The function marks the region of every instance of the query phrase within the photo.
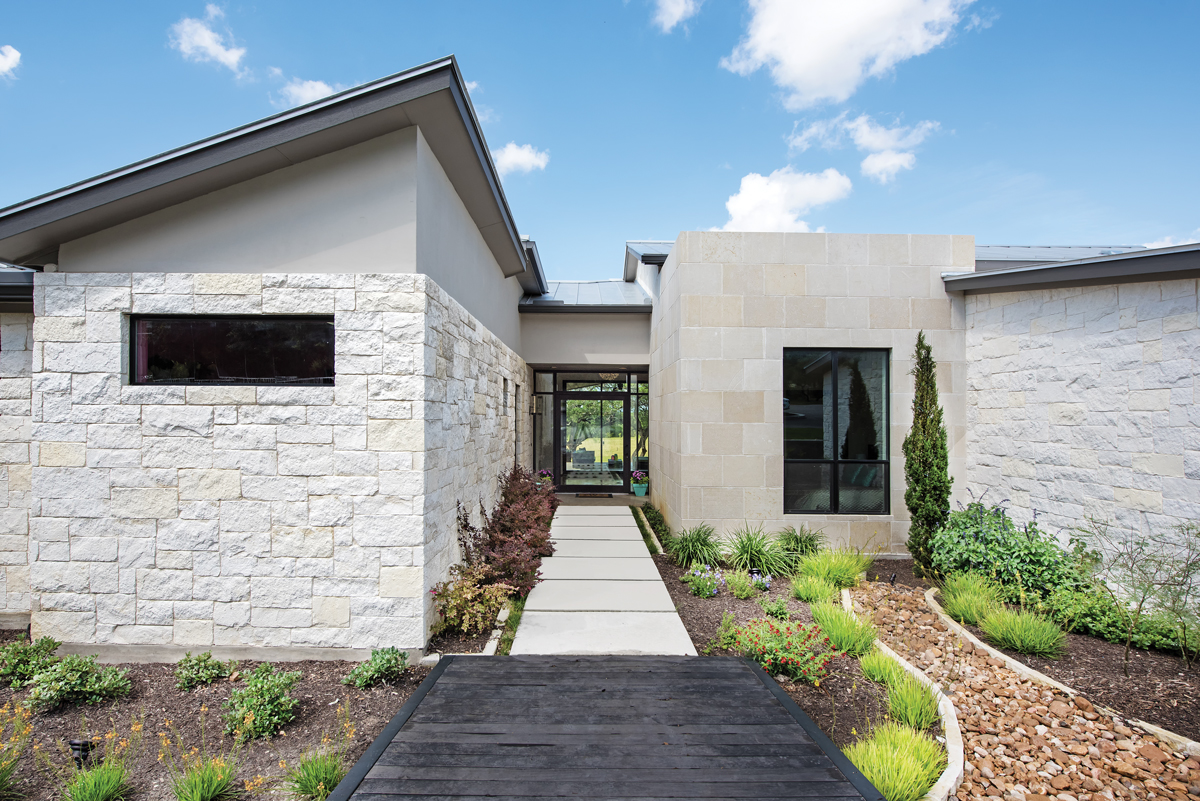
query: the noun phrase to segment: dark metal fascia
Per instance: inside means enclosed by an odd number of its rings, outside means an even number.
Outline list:
[[[546,303],[520,303],[518,309],[520,314],[531,314],[535,313],[546,314],[652,314],[653,308],[650,304],[622,305]]]
[[[34,276],[38,273],[32,272],[5,271],[0,273],[0,302],[17,303],[33,303]]]
[[[1037,289],[1185,279],[1200,276],[1200,246],[1171,252],[1140,251],[1072,262],[942,276],[946,291],[973,293],[1015,291],[1023,289]]]

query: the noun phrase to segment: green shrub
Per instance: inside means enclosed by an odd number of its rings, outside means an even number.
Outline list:
[[[630,506],[631,513],[640,532],[648,550],[652,556],[660,553],[651,534],[651,532],[636,511],[636,507]]]
[[[809,603],[828,600],[838,592],[835,587],[823,579],[812,576],[799,575],[792,578],[791,585],[791,590],[794,598]]]
[[[816,626],[808,627],[796,622],[783,623],[768,619],[755,619],[736,631],[736,645],[741,652],[758,663],[771,675],[783,674],[792,679],[812,683],[817,682],[826,675],[825,664],[837,655],[829,650],[829,641]]]
[[[873,626],[861,620],[838,605],[828,602],[819,602],[811,605],[812,614],[815,622],[829,639],[835,649],[853,657],[857,657],[868,652],[875,641],[876,632]]]
[[[127,769],[124,760],[106,760],[94,766],[80,770],[67,781],[63,789],[63,801],[122,801],[132,790],[127,780]]]
[[[892,658],[876,648],[859,657],[859,662],[863,673],[869,680],[889,686],[907,674],[902,667]]]
[[[302,677],[301,671],[279,672],[269,663],[261,663],[245,680],[245,686],[232,691],[231,696],[224,704],[225,713],[223,717],[227,732],[234,734],[240,740],[269,737],[280,731],[282,727],[294,719],[299,700],[288,695]]]
[[[798,529],[789,525],[777,534],[772,544],[775,550],[781,553],[787,561],[787,573],[792,573],[796,571],[802,558],[819,550],[824,544],[824,535],[819,531],[802,526]]]
[[[1015,611],[1003,608],[993,612],[981,621],[980,626],[987,640],[994,646],[1032,655],[1053,659],[1060,658],[1065,646],[1065,635],[1056,623],[1040,615],[1026,610]]]
[[[112,666],[102,667],[96,664],[96,657],[71,654],[36,674],[28,683],[32,688],[26,701],[34,711],[43,711],[53,709],[64,704],[96,704],[110,699],[123,697],[131,691],[131,683],[127,676],[128,670]]]
[[[801,559],[799,567],[800,575],[823,579],[837,589],[849,588],[857,586],[861,574],[867,570],[874,561],[873,557],[856,550],[848,549],[820,550]]]
[[[22,642],[13,642],[0,649],[0,682],[9,683],[13,689],[18,689],[39,673],[59,660],[53,654],[62,643],[52,638],[44,637],[32,643]]]
[[[451,580],[436,584],[431,591],[435,608],[441,619],[436,631],[451,630],[472,636],[490,629],[504,603],[517,590],[514,586],[504,583],[491,583],[490,569],[483,563],[453,565],[450,569]]]
[[[874,727],[869,738],[854,743],[843,750],[845,755],[888,801],[918,801],[937,781],[947,763],[945,751],[928,735],[894,722],[887,722]]]
[[[759,598],[758,603],[764,614],[772,618],[785,621],[789,619],[790,615],[787,608],[787,604],[785,599],[769,600],[765,598]]]
[[[723,613],[721,622],[715,635],[706,645],[703,652],[710,656],[715,649],[729,650],[735,648],[737,643],[737,635],[736,618],[731,612],[727,611]]]
[[[979,621],[1000,606],[1000,591],[987,578],[975,573],[955,573],[946,578],[941,589],[943,597],[942,604],[945,611],[951,618],[970,625],[978,625]]]
[[[1059,587],[1086,588],[1079,561],[1064,551],[1053,538],[1042,533],[1033,522],[1019,528],[999,505],[989,508],[976,501],[962,510],[951,513],[947,524],[930,537],[929,542],[933,571],[940,576],[970,572],[991,577],[1007,601],[1018,602],[1023,592],[1042,598]]]
[[[1121,609],[1111,595],[1105,592],[1087,591],[1059,588],[1038,602],[1037,609],[1067,631],[1093,636],[1115,643],[1124,643],[1128,624],[1128,611]],[[1136,648],[1171,650],[1178,648],[1178,636],[1171,620],[1166,615],[1151,613],[1138,620],[1131,642]],[[1200,631],[1192,639],[1191,650],[1200,652]]]
[[[394,647],[388,647],[381,649],[372,649],[370,658],[354,667],[342,681],[343,684],[351,685],[361,689],[369,688],[381,683],[394,684],[398,682],[407,668],[408,654]]]
[[[734,531],[732,537],[725,545],[723,554],[726,563],[731,567],[738,570],[753,571],[769,575],[778,575],[788,572],[790,559],[775,546],[771,539],[760,525],[754,528],[744,526]]]
[[[347,772],[345,761],[341,754],[335,751],[317,751],[302,756],[294,767],[289,769],[285,782],[288,789],[294,797],[306,801],[324,801],[345,776]]]
[[[758,591],[749,573],[742,571],[731,571],[725,574],[726,585],[731,593],[737,598],[744,600],[753,597]]]
[[[654,507],[650,501],[645,501],[641,508],[644,515],[664,549],[669,552],[671,551],[671,544],[673,540],[673,536],[664,516]]]
[[[176,665],[174,673],[177,680],[176,687],[181,690],[188,691],[198,686],[210,684],[220,678],[224,678],[230,675],[236,666],[236,661],[223,662],[213,658],[211,652],[207,651],[194,658],[189,651]]]
[[[903,673],[888,684],[888,693],[889,713],[893,719],[919,730],[926,730],[939,721],[938,702],[931,688],[907,672]]]
[[[936,366],[931,349],[920,330],[917,338],[913,358],[914,393],[912,405],[912,426],[902,445],[906,486],[905,501],[912,521],[907,546],[914,559],[914,567],[919,576],[930,572],[932,547],[928,539],[945,524],[950,506],[950,493],[953,480],[949,475],[947,434],[937,389]]]
[[[503,656],[510,655],[512,645],[523,614],[526,598],[516,598],[511,602],[508,615],[504,625],[497,649],[497,654]]]
[[[721,554],[719,545],[715,538],[715,530],[707,524],[701,524],[685,530],[672,540],[671,551],[678,565],[688,567],[696,564],[715,565],[720,561]]]

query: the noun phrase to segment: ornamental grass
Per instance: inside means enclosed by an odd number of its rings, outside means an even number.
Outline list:
[[[843,749],[845,755],[888,801],[919,801],[938,779],[948,762],[944,749],[928,735],[894,722],[885,722],[875,727],[867,739],[860,740]]]

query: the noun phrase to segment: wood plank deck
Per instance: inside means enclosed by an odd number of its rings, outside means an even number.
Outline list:
[[[842,798],[882,801],[882,797],[759,666],[742,659],[656,656],[555,656],[465,657],[444,657],[330,797],[328,801],[383,801],[452,799],[603,798],[640,799],[679,798],[729,799]]]

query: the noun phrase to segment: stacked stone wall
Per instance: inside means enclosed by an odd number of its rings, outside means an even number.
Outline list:
[[[28,579],[30,480],[30,423],[33,314],[0,313],[0,605],[0,612],[8,614],[28,613],[30,606]]]
[[[1131,530],[1168,532],[1178,523],[1200,520],[1200,410],[1196,376],[1200,376],[1200,343],[1196,279],[976,295],[966,297],[968,385],[968,481],[973,494],[994,503],[1005,501],[1020,522],[1037,518],[1040,527],[1065,537],[1088,516],[1104,518]]]
[[[496,415],[504,379],[520,383],[522,363],[423,275],[57,274],[37,276],[32,354],[30,573],[34,632],[73,642],[164,644],[421,648],[432,621],[427,589],[444,576],[448,558],[429,566],[430,544],[454,535],[427,519],[431,491],[440,510],[449,496],[478,494],[503,466],[485,460],[505,451],[490,440],[505,438],[511,464],[513,425]],[[128,384],[129,314],[334,314],[336,386],[136,386]],[[446,474],[446,459],[430,460],[427,447],[444,427],[438,353],[450,341],[460,373],[473,379],[455,387],[471,410],[466,425],[488,445],[480,459],[459,458],[474,468]],[[448,316],[471,331],[475,348],[442,333]],[[485,370],[469,364],[484,355],[491,360]]]

